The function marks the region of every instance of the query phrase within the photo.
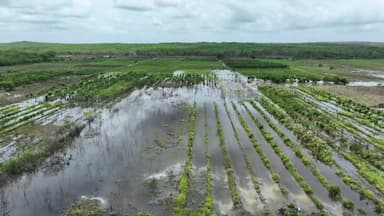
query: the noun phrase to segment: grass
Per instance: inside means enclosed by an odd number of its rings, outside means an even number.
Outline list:
[[[337,65],[347,66],[352,67],[368,69],[377,70],[384,70],[384,60],[382,59],[345,59],[341,60],[328,60],[324,62],[331,63]]]
[[[244,68],[255,68],[262,69],[281,68],[286,68],[290,67],[286,64],[270,61],[255,59],[224,59],[225,64],[230,67],[233,68],[237,69]]]
[[[70,125],[66,125],[61,128],[60,133],[54,141],[43,140],[38,144],[39,148],[33,151],[25,151],[20,153],[15,157],[8,160],[0,164],[0,179],[6,179],[10,177],[19,175],[25,172],[33,171],[48,157],[54,152],[62,148],[67,144],[69,144],[75,137],[79,135],[83,127],[83,126]]]

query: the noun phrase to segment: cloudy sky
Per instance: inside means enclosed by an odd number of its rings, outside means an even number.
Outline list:
[[[276,42],[340,41],[384,41],[384,0],[0,0],[0,42],[20,41],[71,42],[160,42],[181,41],[185,42],[202,41]]]

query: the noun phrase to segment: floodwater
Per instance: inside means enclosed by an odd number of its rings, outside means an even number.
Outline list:
[[[347,84],[347,86],[351,86],[356,87],[356,86],[367,87],[371,87],[384,86],[384,81],[352,81]]]
[[[263,137],[244,109],[239,109],[241,114],[246,120],[271,163],[272,170],[280,174],[282,184],[288,191],[288,197],[283,196],[277,184],[273,182],[270,171],[265,167],[241,125],[237,116],[229,103],[234,100],[240,108],[238,101],[258,97],[257,87],[247,83],[246,78],[227,70],[215,70],[218,80],[216,84],[200,84],[190,88],[145,88],[136,90],[129,96],[109,108],[103,109],[95,120],[87,125],[82,132],[67,149],[53,156],[70,155],[71,160],[60,168],[44,166],[34,173],[26,174],[2,187],[0,193],[0,213],[12,215],[60,215],[72,204],[80,199],[98,200],[105,207],[125,214],[134,215],[139,211],[148,211],[155,215],[172,215],[172,199],[178,194],[178,180],[182,174],[189,132],[189,120],[192,106],[195,101],[198,107],[193,147],[192,172],[188,195],[188,208],[198,210],[206,195],[205,120],[207,124],[208,145],[207,153],[211,159],[212,193],[215,210],[221,214],[236,215],[240,212],[251,215],[264,211],[276,211],[290,201],[302,209],[310,212],[317,211],[312,202],[304,192]],[[219,117],[225,136],[225,144],[235,176],[236,189],[242,202],[241,209],[234,209],[225,169],[223,152],[220,148],[214,107],[214,103],[218,105]],[[328,205],[331,213],[336,209],[324,194],[322,186],[316,183],[305,168],[300,166],[300,172],[311,185],[324,203]],[[253,171],[260,182],[261,190],[260,195],[255,191],[245,162],[243,152],[247,155]],[[84,110],[74,109],[60,111],[54,118],[48,118],[45,122],[54,122],[71,112],[73,121],[77,121]],[[240,144],[235,138],[229,119],[223,104],[227,103],[229,114],[239,134]],[[301,162],[290,156],[298,167]],[[292,156],[286,147],[284,151]]]
[[[346,185],[340,177],[336,175],[336,167],[328,166],[317,160],[312,156],[310,152],[304,148],[302,148],[302,152],[305,156],[311,160],[312,164],[314,164],[323,176],[325,176],[330,184],[339,186],[341,190],[341,196],[346,197],[354,202],[355,209],[363,209],[367,215],[375,215],[375,206],[373,202],[369,200],[365,200],[361,199],[360,194],[350,188],[350,186]],[[375,192],[375,189],[358,174],[358,172],[354,166],[334,153],[334,158],[341,167],[350,175],[356,180],[357,180],[362,184]],[[295,135],[282,124],[272,115],[265,110],[258,102],[254,102],[272,121],[284,134],[286,136],[294,143],[300,147],[300,142]],[[248,103],[246,103],[247,107],[251,109],[255,109]],[[275,136],[279,136],[276,133]]]

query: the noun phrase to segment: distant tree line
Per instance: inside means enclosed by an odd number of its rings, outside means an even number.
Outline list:
[[[0,50],[0,66],[7,66],[19,64],[35,63],[40,62],[47,62],[52,61],[56,58],[56,53],[52,51],[42,52],[30,52],[14,50]]]

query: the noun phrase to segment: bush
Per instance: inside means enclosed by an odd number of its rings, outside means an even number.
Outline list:
[[[272,175],[272,179],[277,183],[281,182],[280,181],[280,175],[277,173],[273,172]]]
[[[342,202],[343,207],[350,210],[353,210],[354,206],[354,204],[351,200],[347,199],[343,199]]]
[[[9,80],[3,80],[5,81],[1,81],[0,84],[0,88],[3,88],[8,91],[14,90],[12,89],[16,86],[14,82]]]
[[[340,187],[335,185],[331,185],[329,188],[329,197],[334,200],[339,200],[341,197],[341,192]]]

